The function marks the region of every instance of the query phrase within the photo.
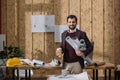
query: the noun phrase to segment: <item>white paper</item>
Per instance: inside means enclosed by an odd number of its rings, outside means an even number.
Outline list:
[[[55,16],[53,15],[32,15],[31,19],[32,27],[32,32],[54,32],[55,20]]]
[[[34,63],[29,59],[20,59],[20,61],[32,66],[34,66]]]
[[[34,59],[33,58],[32,63],[37,65],[42,66],[45,64],[43,61]]]
[[[55,76],[50,76],[48,80],[89,80],[87,73],[88,72],[84,72],[79,74],[75,74],[71,75],[73,74],[64,76],[63,75]]]
[[[5,34],[0,34],[0,51],[3,51],[4,50],[4,46],[6,46],[6,41]]]
[[[76,75],[74,75],[75,79],[78,80],[89,80],[87,72],[83,72],[83,73]]]
[[[56,43],[57,42],[61,42],[61,35],[64,31],[68,29],[68,26],[66,25],[56,25],[55,28],[55,39],[54,37]],[[80,29],[80,27],[81,26],[77,25],[77,28]]]

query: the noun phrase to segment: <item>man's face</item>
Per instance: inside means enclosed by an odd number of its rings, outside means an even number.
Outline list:
[[[68,18],[67,24],[68,24],[69,29],[74,30],[76,28],[77,22],[75,19],[76,18]]]

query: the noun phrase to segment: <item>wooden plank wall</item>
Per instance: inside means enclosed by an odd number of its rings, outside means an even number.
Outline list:
[[[114,3],[114,10],[115,8],[114,13],[114,51],[115,57],[114,55],[115,60],[115,64],[120,64],[120,55],[119,57],[120,51],[120,1],[119,0],[115,0]]]
[[[120,19],[119,21],[120,15],[120,5],[119,0],[1,0],[2,6],[2,33],[6,34],[7,36],[7,45],[11,45],[18,46],[25,52],[25,57],[27,58],[34,59],[32,58],[43,60],[47,62],[50,62],[53,58],[57,58],[55,56],[55,49],[61,44],[59,43],[55,43],[54,40],[54,33],[32,33],[31,30],[31,16],[34,15],[55,15],[55,24],[58,25],[62,24],[66,24],[66,17],[70,14],[75,14],[78,18],[78,24],[80,25],[80,29],[85,31],[91,41],[94,41],[94,53],[93,60],[98,61],[104,61],[113,63],[118,64],[120,63],[119,55],[120,51],[120,24]]]
[[[99,0],[92,0],[91,5],[92,3],[92,27],[93,33],[92,31],[93,35],[92,33],[93,40],[95,44],[94,47],[95,47],[94,50],[94,59],[98,61],[103,61],[103,57],[102,57],[104,53],[103,54],[104,47],[103,49],[104,42],[103,37],[104,39],[103,35],[104,35],[103,29],[104,27],[103,22],[104,18],[103,20],[104,16],[103,7],[104,7],[103,0],[97,1]]]
[[[114,56],[113,52],[114,54],[114,48],[110,46],[114,46],[114,0],[105,0],[104,3],[104,11],[105,9],[104,16],[104,60],[108,62],[111,61],[109,62],[114,62],[114,59],[116,58],[113,58]]]
[[[1,33],[3,34],[7,34],[7,30],[6,32],[7,28],[6,30],[7,24],[7,4],[6,0],[1,0],[1,21],[2,19],[1,26]]]
[[[0,35],[1,33],[1,0],[0,1]]]

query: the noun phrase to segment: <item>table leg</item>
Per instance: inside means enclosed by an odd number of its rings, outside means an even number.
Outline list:
[[[27,69],[25,69],[25,80],[27,80]]]
[[[96,69],[96,80],[98,80],[98,69]]]
[[[105,69],[104,74],[104,80],[107,80],[107,69]]]
[[[17,80],[19,80],[19,69],[17,69]]]
[[[15,74],[14,76],[15,72],[14,74],[15,70],[16,69],[12,69],[12,79],[15,80]]]
[[[117,74],[118,77],[118,80],[120,79],[120,71],[116,71],[118,72],[118,76]]]
[[[111,80],[111,69],[109,69],[109,80]]]
[[[95,80],[95,69],[93,69],[93,80]]]
[[[115,80],[117,80],[118,74],[117,75],[117,70],[114,71],[114,76]]]
[[[29,68],[29,75],[28,79],[31,80],[31,70]]]

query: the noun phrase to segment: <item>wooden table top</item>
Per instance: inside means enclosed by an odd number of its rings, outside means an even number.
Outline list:
[[[25,65],[22,65],[18,66],[6,67],[8,68],[21,69],[62,69],[62,67],[60,66],[35,66]]]
[[[85,67],[84,69],[115,69],[115,65],[111,63],[106,63],[103,65],[99,66],[95,66],[93,65]]]

